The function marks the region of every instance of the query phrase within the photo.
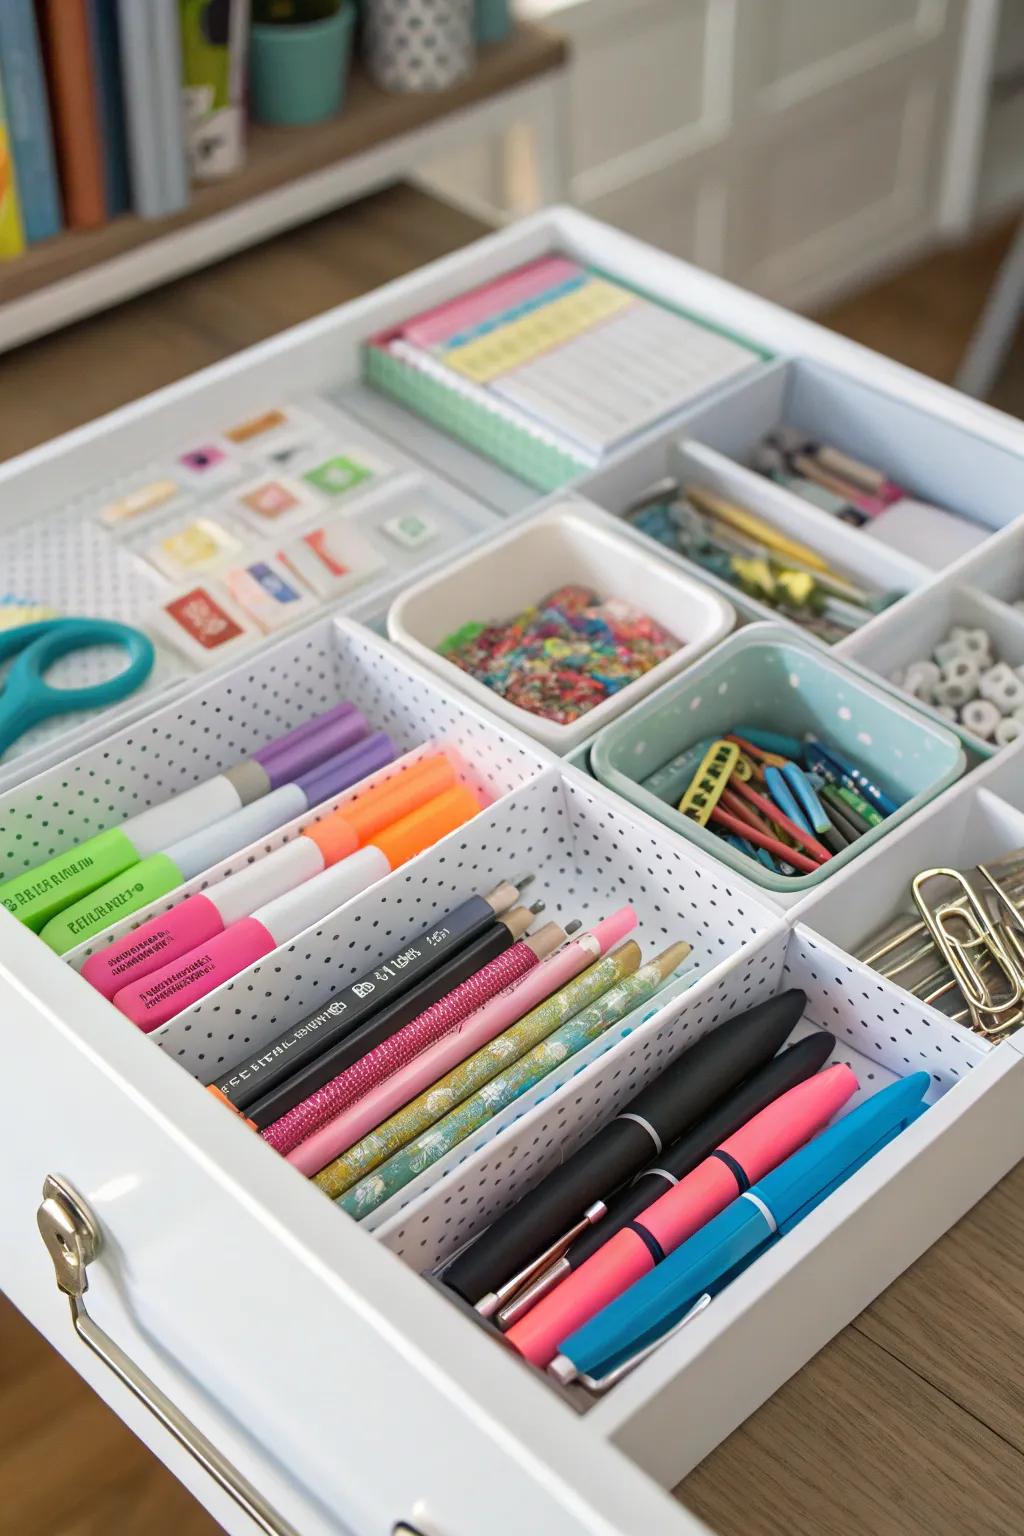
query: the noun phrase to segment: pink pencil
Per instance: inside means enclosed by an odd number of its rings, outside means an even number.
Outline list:
[[[617,944],[636,926],[636,915],[628,905],[570,941],[467,1018],[460,1027],[440,1039],[354,1103],[346,1107],[286,1155],[288,1160],[308,1176],[315,1174],[454,1067],[536,1007]]]

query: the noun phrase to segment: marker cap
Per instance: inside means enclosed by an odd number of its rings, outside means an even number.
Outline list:
[[[449,790],[410,813],[374,837],[373,842],[384,854],[393,870],[459,827],[476,815],[481,806],[475,795],[466,788],[459,786]]]
[[[252,758],[267,768],[271,760],[279,755],[286,755],[307,738],[316,736],[334,722],[355,712],[355,705],[348,701],[343,701],[275,738],[261,748],[251,754]]]
[[[411,766],[409,770],[369,789],[320,821],[305,829],[305,834],[317,845],[327,866],[349,856],[376,832],[388,828],[438,795],[452,782],[454,771],[446,757],[431,757]]]
[[[392,740],[385,732],[376,732],[342,752],[333,756],[301,776],[298,781],[310,806],[331,799],[393,761],[396,754]]]
[[[321,763],[354,745],[369,734],[369,723],[360,711],[353,709],[344,714],[331,719],[315,732],[277,749],[263,765],[273,788],[299,777]]]

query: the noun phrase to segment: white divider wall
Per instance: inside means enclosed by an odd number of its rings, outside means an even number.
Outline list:
[[[536,924],[579,918],[586,927],[628,901],[636,908],[644,953],[654,953],[681,936],[693,944],[692,969],[704,974],[777,921],[771,907],[731,890],[720,871],[662,832],[648,830],[583,788],[566,782],[554,766],[491,805],[463,827],[333,913],[331,917],[252,966],[153,1033],[153,1040],[206,1083],[292,1025],[468,896],[529,872],[534,878],[524,900],[546,902]]]

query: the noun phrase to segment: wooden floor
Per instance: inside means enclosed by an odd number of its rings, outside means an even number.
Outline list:
[[[1024,1164],[684,1481],[677,1494],[721,1536],[1020,1536],[1024,1522]],[[481,232],[479,224],[401,187],[0,361],[0,457],[5,457],[449,251]],[[10,1308],[0,1303],[0,1532],[14,1536],[213,1536],[215,1525]],[[961,252],[941,254],[823,317],[836,328],[939,377],[949,378],[1007,240],[1002,229]],[[998,403],[1024,416],[1024,359],[1018,356],[1007,369]]]

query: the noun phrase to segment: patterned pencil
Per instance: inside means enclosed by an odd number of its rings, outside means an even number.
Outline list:
[[[584,1008],[595,1002],[613,985],[633,974],[640,965],[641,953],[637,943],[630,940],[590,966],[510,1026],[450,1068],[436,1075],[426,1088],[321,1169],[314,1181],[334,1199],[436,1122],[474,1092]],[[457,1048],[459,1036],[455,1032],[443,1042]]]
[[[679,942],[604,993],[596,1002],[576,1015],[490,1081],[416,1139],[342,1195],[336,1203],[359,1221],[366,1217],[444,1155],[635,1008],[651,998],[691,951],[688,944]]]

